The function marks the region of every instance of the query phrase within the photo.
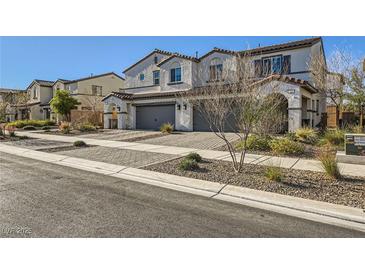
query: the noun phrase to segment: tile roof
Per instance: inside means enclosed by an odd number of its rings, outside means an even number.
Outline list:
[[[161,66],[163,64],[176,57],[188,60],[195,62],[199,62],[200,61],[199,59],[192,56],[185,55],[177,53],[174,53],[168,57],[164,59],[159,63],[158,62],[157,66]]]
[[[43,80],[35,79],[34,82],[36,82],[42,86],[45,86],[52,87],[53,83],[54,83],[53,81]]]

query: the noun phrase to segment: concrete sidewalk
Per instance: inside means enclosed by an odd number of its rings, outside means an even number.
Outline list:
[[[21,131],[17,131],[17,135],[28,136],[34,138],[73,143],[74,141],[81,140],[90,145],[95,145],[120,149],[125,149],[150,152],[161,153],[179,156],[184,156],[191,152],[199,153],[204,158],[214,160],[232,161],[230,154],[226,151],[206,150],[188,148],[172,146],[157,145],[132,142],[127,142],[107,140],[93,139],[80,136],[67,136],[55,135]],[[292,169],[305,170],[323,172],[323,170],[319,161],[310,159],[305,159],[290,157],[280,157],[251,154],[246,154],[245,163],[255,164],[268,166],[271,165]],[[341,174],[345,175],[365,177],[365,165],[338,163]]]
[[[357,230],[365,232],[365,213],[362,209],[327,203],[262,191],[201,180],[134,168],[77,158],[60,155],[0,144],[0,151],[6,153],[12,154],[41,161],[74,168],[124,179],[175,190],[240,204],[263,209],[310,220],[334,225]]]

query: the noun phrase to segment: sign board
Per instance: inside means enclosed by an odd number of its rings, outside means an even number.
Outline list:
[[[346,155],[352,155],[365,156],[365,134],[345,134],[345,149]]]

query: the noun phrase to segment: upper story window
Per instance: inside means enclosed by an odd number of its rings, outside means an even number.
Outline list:
[[[221,60],[218,58],[213,58],[210,64],[209,71],[209,80],[211,81],[215,81],[222,80],[223,65]]]
[[[58,84],[56,88],[57,91],[60,90],[60,86]]]
[[[139,73],[139,79],[140,81],[144,81],[145,76],[144,75],[142,72],[140,75]]]
[[[33,92],[33,99],[37,99],[37,91],[36,87],[34,87]]]
[[[160,83],[160,71],[153,71],[153,84],[155,85],[159,85]]]
[[[102,94],[102,86],[92,85],[92,95],[96,96],[97,95],[101,96]]]
[[[254,62],[255,72],[256,77],[267,76],[273,74],[287,74],[291,72],[291,57],[290,55],[286,56],[282,56],[280,55],[278,56],[266,57],[259,60],[255,60]]]
[[[174,68],[170,69],[170,82],[172,83],[181,82],[182,80],[181,69],[180,65],[176,63],[173,67]]]
[[[156,55],[154,58],[154,63],[157,64],[158,62],[158,57]]]

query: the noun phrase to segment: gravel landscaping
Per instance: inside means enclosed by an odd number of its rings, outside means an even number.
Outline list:
[[[308,171],[282,169],[283,174],[283,178],[281,182],[270,181],[264,175],[267,167],[256,165],[245,164],[243,172],[239,174],[234,173],[230,162],[210,160],[204,159],[199,165],[199,169],[194,171],[183,171],[177,168],[182,158],[169,161],[162,164],[156,164],[145,167],[144,169],[165,173],[217,182],[225,184],[230,184],[265,191],[315,200],[361,208],[365,209],[365,179],[358,177],[344,177],[338,180],[328,178],[324,173]]]
[[[11,145],[23,148],[31,149],[36,150],[43,150],[53,148],[66,147],[70,146],[70,143],[57,141],[45,140],[41,139],[31,138],[22,139],[18,137],[14,137],[9,140],[9,138],[5,145]]]

